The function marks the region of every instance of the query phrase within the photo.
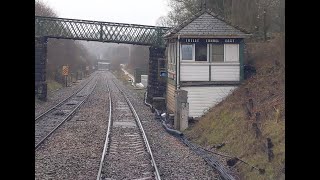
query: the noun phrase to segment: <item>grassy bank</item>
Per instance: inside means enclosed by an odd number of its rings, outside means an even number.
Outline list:
[[[249,45],[250,50],[257,69],[257,74],[246,81],[229,96],[215,107],[210,109],[197,123],[190,127],[184,132],[192,141],[201,145],[209,149],[218,144],[226,144],[217,150],[237,157],[257,167],[265,170],[265,172],[261,173],[247,165],[239,161],[235,166],[239,171],[241,179],[251,180],[264,179],[285,179],[285,111],[284,100],[285,80],[284,63],[277,61],[277,50],[272,48],[277,43],[274,41],[264,43],[253,43]],[[262,55],[263,53],[270,51],[270,54]]]

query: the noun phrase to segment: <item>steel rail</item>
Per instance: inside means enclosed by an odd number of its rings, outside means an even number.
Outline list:
[[[97,84],[97,79],[94,86],[88,95],[73,109],[66,118],[63,119],[61,123],[60,123],[49,133],[36,144],[35,149],[36,150],[40,145],[41,144],[57,129],[67,120],[71,117],[74,113],[86,100],[91,94],[95,88]]]
[[[79,92],[85,87],[86,87],[86,85],[95,77],[93,77],[89,80],[88,81],[84,86],[80,88],[74,93],[69,96],[52,107],[35,118],[35,122],[36,121],[45,115],[53,110],[58,106],[59,106],[68,100],[73,96]]]
[[[139,117],[134,108],[132,104],[128,98],[124,91],[122,91],[114,81],[115,80],[112,80],[115,85],[118,89],[123,95],[125,98],[127,102],[130,107],[130,109],[134,115],[135,117],[135,119],[138,125],[140,130],[141,130],[142,134],[147,150],[150,155],[152,164],[155,170],[155,176],[157,180],[161,180],[159,172],[153,156],[150,146],[148,141],[144,130]]]
[[[112,101],[110,89],[108,82],[107,80],[107,86],[109,98],[109,114],[108,125],[106,137],[103,151],[101,159],[99,168],[97,178],[97,180],[100,180],[101,176],[101,172],[102,168],[105,155],[108,147],[109,139],[110,130],[112,119]]]

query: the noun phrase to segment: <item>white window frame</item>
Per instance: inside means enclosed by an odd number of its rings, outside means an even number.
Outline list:
[[[239,54],[239,44],[234,44],[232,45],[237,45],[237,51],[236,49],[237,55],[237,57],[238,61],[227,61],[227,50],[226,46],[231,44],[229,43],[225,43],[223,44],[224,48],[224,55],[223,62],[213,62],[211,56],[211,54],[209,55],[210,61],[210,63],[214,65],[225,64],[239,64],[240,60],[239,57],[240,59]],[[212,45],[214,44],[210,43],[210,47],[212,50]],[[209,52],[211,53],[213,52]]]
[[[187,62],[191,62],[195,63],[193,62],[200,63],[208,63],[209,61],[209,43],[205,44],[207,45],[207,61],[196,61],[195,58],[195,43],[181,43],[180,46],[180,61],[184,63]],[[182,59],[182,45],[187,45],[185,44],[190,45],[192,45],[192,59],[188,60],[186,60]]]
[[[195,43],[181,43],[180,46],[180,50],[181,48],[180,53],[180,58],[181,62],[195,62]],[[182,57],[182,46],[184,45],[192,45],[192,59],[187,59],[189,60],[185,59],[182,59],[183,55]]]
[[[176,56],[177,58],[177,47],[175,42],[173,45],[172,43],[173,49],[173,64],[176,65],[177,64],[176,60],[177,62]]]
[[[168,72],[175,73],[176,73],[176,67],[175,69],[176,63],[176,43],[169,43],[168,47],[167,48],[168,55],[167,56],[168,60],[168,64],[167,68]]]
[[[239,44],[231,44],[228,43],[224,44],[224,63],[239,63],[240,62],[239,51]],[[226,48],[227,50],[226,45],[237,45],[237,51],[236,49],[237,55],[237,59],[239,60],[235,61],[227,61],[226,57],[227,59]]]
[[[223,57],[223,62],[213,62],[213,59],[211,58],[212,54],[212,51],[210,52],[209,56],[210,60],[210,63],[217,64],[221,63],[225,63],[226,62],[225,57],[226,57],[225,44],[220,44],[223,45],[224,50],[222,51],[224,51],[223,54],[224,52]],[[209,54],[209,48],[211,48],[211,51],[213,47],[213,45],[217,45],[218,44],[210,43],[209,45],[208,52]]]
[[[174,72],[176,71],[176,68],[174,67],[176,63],[175,60],[176,62],[175,58],[176,54],[175,50],[176,46],[175,48],[175,43],[172,43],[171,46],[171,71]]]
[[[171,55],[170,57],[171,51],[171,45],[169,42],[167,50],[168,66],[167,69],[169,72],[171,69]]]

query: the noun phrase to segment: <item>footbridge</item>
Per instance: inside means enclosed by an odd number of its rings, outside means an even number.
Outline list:
[[[46,72],[46,64],[47,44],[48,38],[66,39],[81,40],[114,43],[119,43],[150,46],[150,59],[158,59],[160,54],[160,58],[164,58],[164,43],[163,35],[171,28],[167,27],[122,23],[108,22],[73,19],[51,17],[35,16],[35,94],[40,98],[38,99],[46,100],[47,95]]]
[[[59,18],[49,17],[35,16],[35,37],[57,38],[66,39],[80,40],[95,41],[104,42],[119,43],[132,44],[152,46],[153,45],[160,45],[164,43],[162,36],[169,29],[168,27],[152,26],[147,25],[131,24],[110,22],[94,21],[74,19]]]

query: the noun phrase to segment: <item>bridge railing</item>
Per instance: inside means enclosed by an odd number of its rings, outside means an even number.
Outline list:
[[[151,26],[145,25],[131,24],[108,22],[92,21],[86,20],[70,19],[49,17],[35,16],[35,36],[43,36],[51,38],[56,38],[71,39],[80,40],[97,41],[104,42],[123,43],[130,44],[147,45],[164,44],[162,36],[170,29],[167,27]]]

